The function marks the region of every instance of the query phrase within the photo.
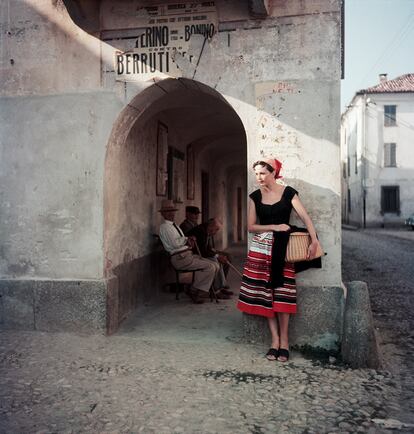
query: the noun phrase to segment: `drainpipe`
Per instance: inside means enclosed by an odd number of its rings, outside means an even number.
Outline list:
[[[362,198],[363,202],[363,228],[366,228],[366,198],[367,194],[366,187],[366,112],[368,103],[367,102],[367,96],[364,92],[363,111],[363,118],[362,139],[361,162],[361,167],[362,171],[361,176]]]

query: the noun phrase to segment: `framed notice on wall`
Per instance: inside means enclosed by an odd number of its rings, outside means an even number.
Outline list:
[[[168,183],[167,181],[168,198],[173,200],[174,202],[181,203],[184,201],[184,192],[185,194],[184,185],[185,163],[185,157],[184,153],[170,146],[168,149]]]
[[[195,194],[195,178],[194,180],[195,175],[194,158],[194,153],[192,145],[187,146],[187,199],[190,200],[194,200]]]
[[[166,196],[167,192],[167,181],[168,175],[167,166],[168,144],[168,130],[167,126],[158,121],[157,140],[157,150],[156,173],[156,196]]]

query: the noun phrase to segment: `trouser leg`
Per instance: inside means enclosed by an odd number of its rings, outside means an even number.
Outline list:
[[[223,287],[226,285],[226,281],[222,267],[217,258],[213,257],[208,257],[210,258],[204,258],[212,262],[215,266],[216,270],[216,274],[215,276],[213,285],[214,289],[218,289]]]
[[[200,266],[196,268],[202,268],[202,271],[196,271],[193,286],[198,289],[208,292],[212,286],[216,273],[216,268],[214,264],[202,258],[195,259]]]
[[[212,284],[216,274],[217,268],[215,264],[208,260],[197,255],[195,255],[188,251],[182,254],[175,255],[171,257],[171,262],[175,268],[187,270],[191,271],[192,270],[199,269],[200,270],[195,272],[193,286],[198,289],[204,291],[208,292]]]

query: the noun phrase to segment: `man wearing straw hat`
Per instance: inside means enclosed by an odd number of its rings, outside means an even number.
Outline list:
[[[198,304],[204,302],[199,298],[208,297],[209,291],[218,270],[218,265],[197,255],[193,254],[192,249],[195,240],[191,237],[185,237],[181,229],[175,224],[174,220],[177,209],[172,200],[163,200],[159,211],[165,220],[160,226],[160,230],[159,235],[165,250],[169,253],[171,262],[174,268],[182,270],[195,270],[193,285],[188,294],[194,303]]]

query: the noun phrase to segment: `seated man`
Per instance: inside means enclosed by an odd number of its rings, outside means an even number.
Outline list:
[[[223,294],[228,296],[233,294],[233,292],[226,290],[230,287],[227,284],[226,278],[228,270],[229,255],[224,252],[217,251],[214,247],[214,235],[221,229],[222,225],[220,221],[216,218],[210,218],[207,223],[203,223],[190,230],[189,235],[195,237],[201,256],[219,265],[220,267],[219,271],[216,276],[214,283],[214,289],[219,291]]]
[[[194,242],[192,238],[186,238],[180,228],[174,223],[174,219],[177,209],[171,200],[163,200],[160,211],[165,221],[160,226],[160,231],[159,235],[165,249],[170,255],[171,262],[174,268],[182,270],[200,270],[195,272],[193,285],[188,294],[194,303],[202,303],[201,297],[208,297],[209,291],[212,285],[214,279],[219,269],[218,265],[211,262],[197,255],[193,254],[192,249]]]
[[[198,207],[194,206],[186,206],[186,218],[180,225],[180,227],[186,236],[188,235],[189,231],[198,225],[198,218],[201,213]]]

